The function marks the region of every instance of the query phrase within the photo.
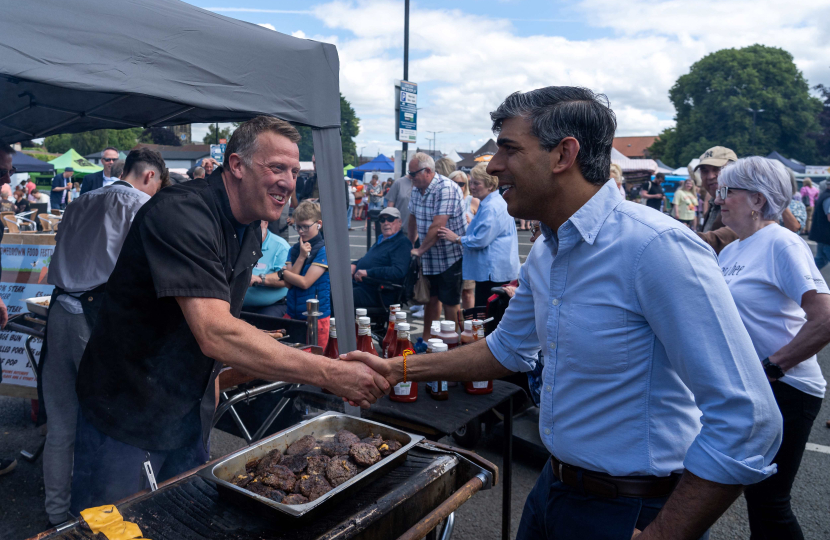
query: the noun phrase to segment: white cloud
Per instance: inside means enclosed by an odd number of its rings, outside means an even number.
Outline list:
[[[265,28],[275,31],[276,31],[276,29],[272,24],[268,23],[259,23],[258,25]]]

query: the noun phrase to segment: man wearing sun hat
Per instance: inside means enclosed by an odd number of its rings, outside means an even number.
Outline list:
[[[402,283],[409,267],[412,244],[407,236],[401,230],[402,226],[401,213],[397,207],[386,207],[380,213],[378,219],[380,223],[382,234],[377,241],[362,258],[351,265],[352,276],[354,280],[353,285],[354,303],[355,307],[380,307],[380,302],[378,292],[378,284],[369,281],[374,280],[387,281]],[[392,295],[384,295],[383,304],[387,306],[392,303]],[[371,278],[365,282],[363,278]]]

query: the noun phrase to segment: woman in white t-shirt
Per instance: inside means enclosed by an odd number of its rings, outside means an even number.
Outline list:
[[[762,482],[745,488],[752,537],[784,539],[803,538],[799,524],[790,507],[790,491],[804,451],[812,425],[820,409],[826,385],[815,355],[830,342],[830,291],[815,264],[811,250],[798,235],[778,225],[778,220],[791,199],[792,189],[786,169],[780,162],[760,157],[749,157],[727,166],[721,171],[715,204],[721,205],[723,223],[737,233],[739,240],[728,245],[719,253],[719,263],[742,319],[769,380],[783,419],[783,440],[774,461],[778,468],[777,473]]]

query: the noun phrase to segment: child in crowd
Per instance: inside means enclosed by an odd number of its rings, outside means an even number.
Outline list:
[[[322,226],[322,217],[319,204],[304,200],[296,208],[293,214],[295,230],[299,233],[299,240],[290,250],[282,279],[289,288],[286,296],[287,310],[286,317],[299,320],[305,320],[303,313],[306,309],[306,300],[315,298],[319,300],[319,311],[323,313],[318,317],[318,345],[325,348],[329,333],[329,322],[331,314],[330,285],[324,239],[320,233]]]

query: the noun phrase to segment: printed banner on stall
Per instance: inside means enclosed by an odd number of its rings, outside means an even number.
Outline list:
[[[27,308],[21,300],[34,297],[49,296],[54,288],[46,282],[48,268],[55,245],[5,244],[0,245],[0,262],[2,262],[2,276],[0,276],[0,296],[7,307],[9,318],[26,312]],[[36,387],[36,378],[33,368],[28,360],[24,346],[27,336],[16,332],[2,331],[0,335],[0,360],[3,372],[3,383],[21,386]],[[32,340],[32,348],[36,361],[39,361],[40,350],[42,341],[36,338]]]

